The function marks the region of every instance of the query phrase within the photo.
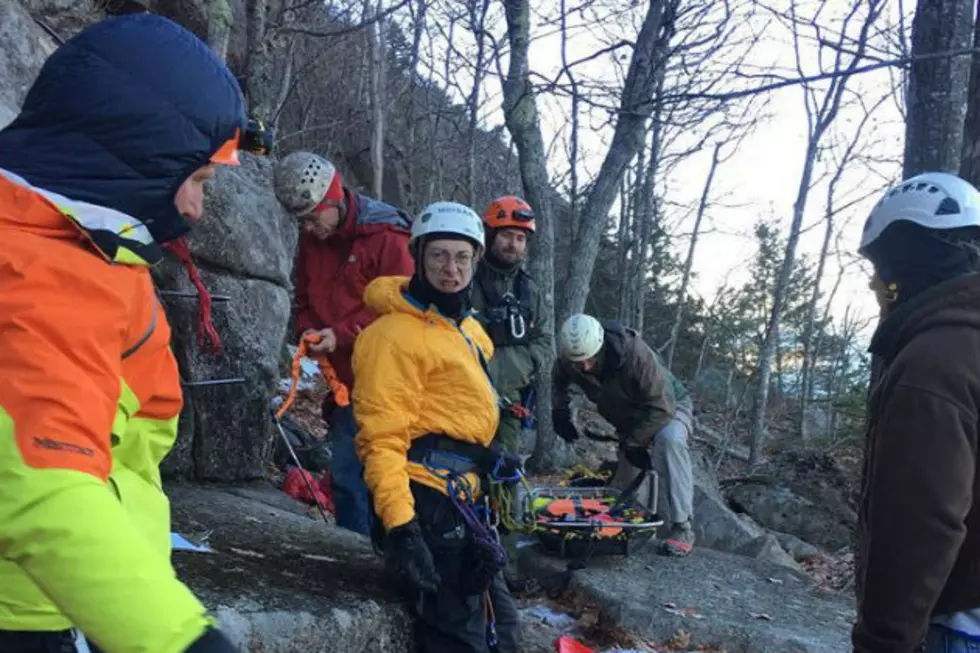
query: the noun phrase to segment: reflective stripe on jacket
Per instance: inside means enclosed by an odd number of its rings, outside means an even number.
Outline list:
[[[169,346],[171,332],[154,292],[148,268],[161,254],[143,224],[118,212],[78,202],[31,187],[13,174],[0,175],[0,380],[0,630],[54,630],[76,625],[103,649],[117,653],[178,653],[201,635],[212,621],[189,589],[176,579],[169,557],[169,503],[160,485],[159,464],[173,446],[182,400],[176,363]]]

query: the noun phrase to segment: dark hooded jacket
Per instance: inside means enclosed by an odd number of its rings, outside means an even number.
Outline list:
[[[688,403],[690,399],[688,392],[657,358],[656,354],[643,340],[636,331],[625,327],[617,321],[602,321],[604,332],[604,343],[598,360],[598,374],[580,372],[572,365],[559,359],[555,364],[553,379],[553,408],[564,408],[569,405],[568,388],[573,383],[581,387],[588,398],[595,403],[598,413],[616,428],[623,443],[633,446],[649,446],[656,434],[673,419],[679,403]]]
[[[853,635],[855,653],[913,653],[924,638],[931,617],[980,608],[980,475],[978,471],[978,421],[980,417],[980,275],[972,274],[941,283],[900,304],[885,318],[874,335],[870,351],[881,359],[881,370],[869,397],[867,444],[859,526],[857,586],[858,616]]]
[[[173,202],[178,187],[247,123],[239,84],[215,56],[205,56],[206,45],[185,29],[164,18],[148,14],[134,14],[102,21],[68,42],[48,57],[17,118],[0,133],[0,168],[16,173],[32,185],[76,200],[112,209],[142,221],[158,244],[188,233],[189,226]],[[113,251],[114,234],[94,229],[90,235],[101,248]]]

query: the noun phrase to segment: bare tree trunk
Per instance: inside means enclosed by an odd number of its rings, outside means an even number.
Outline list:
[[[384,42],[383,21],[379,19],[368,26],[368,47],[371,66],[369,91],[372,113],[372,126],[371,155],[373,183],[372,187],[374,196],[380,200],[383,196],[384,165],[385,99]],[[382,0],[377,0],[377,6],[372,8],[372,0],[364,0],[364,21],[370,21],[383,12]]]
[[[980,186],[980,52],[974,51],[971,58],[971,62],[966,119],[964,127],[962,157],[959,175],[976,186]],[[973,49],[980,48],[980,0],[978,0],[973,37]]]
[[[209,0],[207,4],[207,15],[208,19],[207,34],[208,45],[222,61],[226,61],[229,41],[234,20],[232,10],[227,0]]]
[[[812,393],[814,368],[818,357],[814,340],[816,331],[817,307],[820,297],[820,290],[830,246],[834,231],[834,219],[838,210],[835,206],[836,191],[844,172],[853,158],[865,126],[874,111],[888,98],[884,96],[872,109],[865,112],[843,154],[840,163],[828,185],[825,208],[825,230],[810,298],[804,322],[802,376],[801,374],[799,434],[802,440],[808,437],[806,416]]]
[[[655,104],[653,97],[663,72],[667,38],[661,38],[666,4],[663,0],[649,0],[647,13],[635,45],[623,90],[619,115],[611,143],[585,204],[571,251],[568,275],[566,279],[559,314],[561,320],[584,309],[603,230],[620,181],[626,168],[637,153],[643,142],[646,122],[652,113]]]
[[[570,67],[567,55],[567,17],[566,0],[561,0],[560,12],[561,28],[561,50],[562,66],[569,81],[571,93],[571,126],[569,163],[570,167],[570,187],[569,191],[571,210],[568,228],[568,235],[569,243],[573,243],[578,227],[578,202],[579,194],[578,173],[580,102],[577,80]]]
[[[645,282],[643,270],[646,266],[645,246],[642,242],[642,234],[644,219],[644,185],[648,171],[646,163],[646,146],[644,141],[637,155],[636,164],[632,182],[629,187],[631,209],[630,256],[627,266],[626,276],[628,281],[624,319],[625,322],[642,334],[637,325],[638,299],[641,288]]]
[[[248,0],[247,9],[247,23],[248,53],[244,88],[251,117],[264,121],[268,126],[275,127],[278,122],[278,114],[286,93],[288,93],[292,62],[291,36],[284,36],[268,30],[269,0]]]
[[[636,314],[634,320],[635,328],[640,334],[644,334],[647,291],[650,271],[649,256],[650,243],[654,225],[659,220],[654,195],[654,184],[658,174],[661,157],[661,138],[662,132],[661,117],[663,105],[660,101],[660,93],[663,87],[663,78],[659,82],[654,113],[650,125],[649,159],[644,171],[640,197],[639,228],[640,234],[637,249],[637,277],[635,293],[635,306]]]
[[[425,29],[428,0],[418,0],[418,7],[417,12],[413,17],[413,37],[408,76],[408,113],[407,122],[408,128],[406,166],[409,181],[406,196],[407,209],[413,213],[421,209],[422,205],[418,200],[418,191],[416,174],[416,162],[418,154],[416,114],[417,70],[420,59],[421,42]]]
[[[956,174],[960,169],[970,73],[970,57],[960,56],[935,58],[913,61],[909,78],[907,123],[903,174],[905,178],[926,171],[944,171]],[[928,54],[970,48],[972,40],[972,26],[973,0],[919,0],[912,26],[912,55],[916,57]]]
[[[618,316],[623,323],[629,324],[629,288],[630,282],[629,275],[631,228],[629,193],[630,174],[628,170],[620,185],[620,214],[617,241],[619,257],[617,274],[618,278]]]
[[[468,138],[468,172],[467,176],[468,202],[472,207],[477,198],[476,187],[477,172],[476,153],[476,144],[480,104],[480,95],[485,69],[485,28],[486,16],[489,9],[490,0],[469,0],[469,11],[470,29],[474,36],[477,48],[473,84],[468,101],[469,115]]]
[[[882,7],[882,0],[868,0],[868,13],[857,39],[856,50],[847,66],[842,65],[843,52],[837,51],[834,68],[840,75],[831,81],[820,103],[813,99],[814,107],[810,104],[813,91],[808,85],[803,88],[810,130],[799,187],[793,210],[793,216],[784,256],[776,281],[771,313],[758,364],[751,417],[750,466],[760,463],[765,430],[765,421],[772,362],[777,349],[782,312],[795,262],[795,255],[816,161],[823,135],[837,116],[848,79],[860,63],[866,50],[869,30],[879,15]],[[855,2],[841,28],[839,46],[843,47],[848,23],[864,2]],[[799,62],[799,35],[794,30],[794,37]]]
[[[529,0],[505,0],[506,19],[510,46],[509,70],[503,84],[503,109],[506,125],[517,147],[521,176],[527,201],[534,208],[537,218],[537,227],[529,270],[544,294],[544,310],[551,319],[554,315],[554,237],[550,182],[533,88],[529,80],[528,51],[529,47],[530,15]],[[555,457],[558,444],[551,426],[551,371],[553,363],[553,351],[537,376],[537,433],[535,449],[529,464],[530,468],[542,471],[551,471],[557,468]]]
[[[678,293],[678,301],[670,337],[670,341],[666,356],[666,364],[668,369],[672,369],[674,356],[682,325],[684,308],[686,301],[687,292],[693,266],[695,251],[702,221],[707,207],[711,187],[720,159],[720,151],[723,144],[719,141],[714,148],[711,163],[700,200],[686,258],[680,287]]]

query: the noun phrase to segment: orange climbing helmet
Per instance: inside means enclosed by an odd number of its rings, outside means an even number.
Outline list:
[[[483,220],[488,230],[507,228],[514,228],[526,230],[533,233],[535,229],[535,215],[529,204],[519,197],[513,196],[504,196],[496,199],[488,206],[483,215]]]

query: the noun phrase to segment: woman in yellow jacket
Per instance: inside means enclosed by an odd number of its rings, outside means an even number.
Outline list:
[[[481,217],[465,206],[450,202],[438,202],[427,207],[413,223],[411,241],[416,273],[411,277],[381,277],[368,284],[364,302],[380,316],[358,336],[354,351],[354,413],[360,429],[356,442],[375,510],[385,530],[383,542],[388,569],[403,582],[416,617],[416,646],[420,653],[517,653],[519,637],[516,608],[500,573],[506,558],[481,508],[480,477],[494,472],[498,477],[514,476],[519,462],[490,449],[499,419],[499,402],[486,371],[486,360],[493,354],[493,345],[468,308],[473,273],[485,246]]]

